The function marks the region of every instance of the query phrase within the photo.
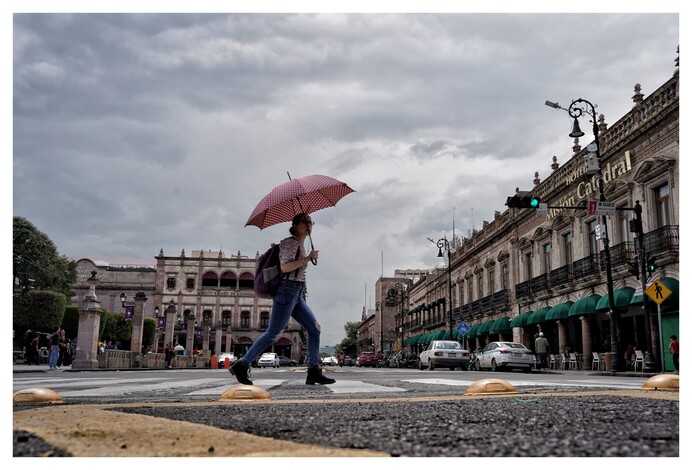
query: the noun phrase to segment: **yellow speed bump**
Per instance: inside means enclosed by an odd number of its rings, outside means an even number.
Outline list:
[[[473,382],[466,390],[465,394],[469,395],[480,394],[493,394],[514,393],[518,392],[516,388],[508,382],[504,380],[496,378],[487,378],[489,379],[484,379]]]
[[[51,402],[60,403],[64,402],[61,396],[56,392],[48,388],[31,388],[18,391],[13,394],[13,404],[32,403],[40,403]]]
[[[262,388],[252,385],[239,385],[231,388],[222,393],[218,401],[256,400],[271,400],[271,394]]]
[[[645,381],[641,388],[644,390],[679,390],[679,376],[674,374],[660,374],[652,377]]]

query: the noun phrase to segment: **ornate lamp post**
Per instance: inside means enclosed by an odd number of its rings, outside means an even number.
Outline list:
[[[603,242],[606,271],[607,290],[609,303],[610,336],[611,352],[611,371],[623,371],[623,363],[620,351],[619,336],[619,313],[615,310],[612,272],[610,251],[607,226],[607,215],[601,214],[601,238]],[[596,159],[598,164],[596,174],[600,201],[605,202],[604,186],[599,139],[599,131],[595,106],[585,99],[580,98],[572,101],[567,111],[570,117],[574,119],[573,128],[569,136],[575,138],[581,137],[585,135],[580,128],[578,119],[584,115],[588,116],[593,125],[594,145],[591,149],[595,152]],[[557,103],[546,101],[547,106],[557,109],[564,109]]]
[[[437,245],[438,249],[438,257],[443,258],[443,250],[446,250],[448,257],[448,264],[447,268],[448,276],[448,300],[446,303],[449,308],[449,338],[452,339],[453,337],[453,324],[452,315],[453,311],[452,298],[452,289],[451,266],[451,253],[450,244],[446,237],[443,237],[436,242],[428,237],[428,240]]]
[[[382,302],[376,302],[376,310],[379,311],[380,321],[380,354],[384,354],[384,345],[383,324],[383,315]],[[373,339],[373,343],[374,345],[374,341]]]

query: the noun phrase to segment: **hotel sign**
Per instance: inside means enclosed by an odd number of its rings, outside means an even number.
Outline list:
[[[573,188],[572,192],[559,199],[555,204],[551,204],[551,206],[563,206],[565,207],[576,206],[578,202],[589,198],[594,199],[599,193],[597,175],[591,175],[591,178],[585,179],[581,178],[587,174],[585,165],[580,165],[577,169],[566,175],[564,181],[565,186]],[[629,150],[624,153],[622,158],[613,162],[608,162],[602,170],[604,185],[615,179],[624,175],[632,170],[631,154]],[[610,215],[614,213],[614,203],[607,203],[599,209],[603,212],[598,212],[598,207],[595,208],[597,214]],[[553,207],[548,211],[547,221],[558,215],[563,209],[559,207]]]

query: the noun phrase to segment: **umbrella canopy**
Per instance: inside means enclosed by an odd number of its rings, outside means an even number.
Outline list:
[[[185,350],[185,348],[181,345],[176,345],[174,349],[175,350]]]
[[[330,177],[322,175],[311,175],[300,178],[293,179],[276,187],[261,200],[255,208],[247,221],[246,226],[253,225],[263,229],[276,224],[291,221],[294,216],[302,212],[312,213],[325,208],[334,206],[343,196],[355,191],[344,183]]]

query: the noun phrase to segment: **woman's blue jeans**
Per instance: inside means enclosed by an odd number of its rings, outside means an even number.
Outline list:
[[[59,356],[59,349],[57,345],[51,345],[51,349],[49,359],[49,368],[53,368],[57,367],[57,364]]]
[[[318,357],[320,341],[320,332],[315,315],[302,297],[304,283],[287,280],[283,280],[279,289],[273,300],[273,305],[268,327],[264,334],[258,338],[240,361],[248,365],[275,342],[276,338],[286,327],[291,316],[306,330],[308,335],[307,348],[309,367],[319,367],[319,361]]]

